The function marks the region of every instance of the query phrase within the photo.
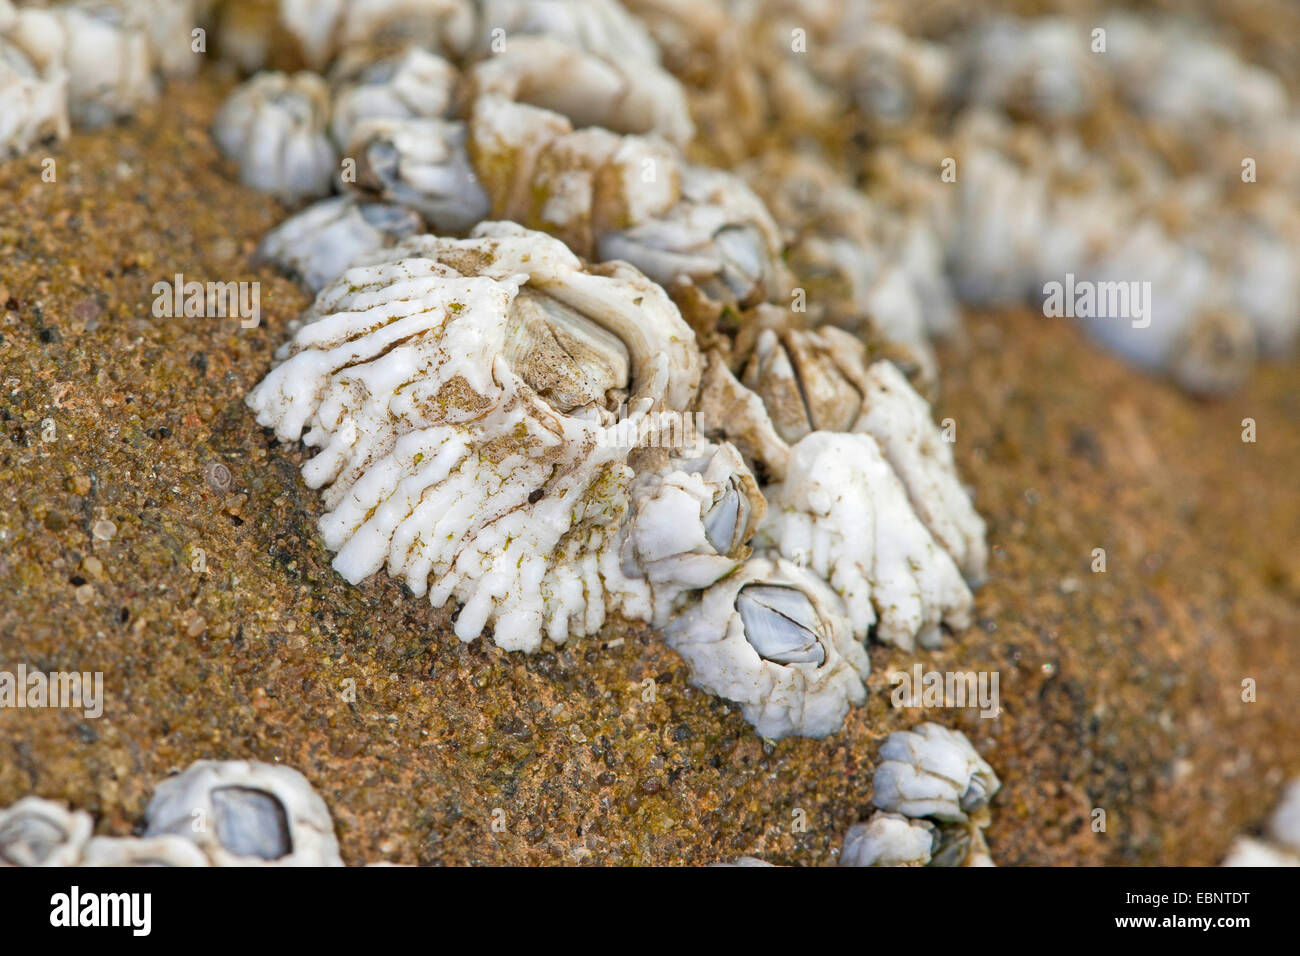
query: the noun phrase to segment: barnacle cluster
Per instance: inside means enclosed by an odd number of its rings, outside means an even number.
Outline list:
[[[130,837],[94,836],[91,814],[39,797],[26,797],[0,812],[0,866],[338,866],[342,865],[332,819],[325,804],[301,773],[288,767],[248,761],[201,761],[159,784],[147,808],[143,834]]]
[[[71,124],[92,129],[132,115],[144,104],[154,100],[164,79],[191,74],[200,63],[191,41],[199,6],[196,0],[67,0],[49,4],[35,0],[0,0],[0,158],[25,153],[40,144],[60,141],[68,136]]]
[[[763,736],[827,735],[864,699],[870,637],[905,648],[937,646],[943,632],[969,624],[972,586],[985,575],[984,530],[921,393],[938,387],[928,330],[953,327],[936,245],[919,221],[898,229],[850,188],[803,211],[800,191],[819,191],[819,167],[793,186],[778,169],[752,170],[752,181],[804,218],[808,275],[840,262],[844,270],[813,290],[794,287],[787,233],[744,175],[687,159],[695,137],[685,87],[662,66],[651,34],[619,5],[520,2],[379,4],[322,39],[282,16],[294,56],[239,57],[258,66],[312,66],[314,71],[257,73],[233,93],[215,121],[214,136],[245,182],[286,198],[324,195],[268,235],[259,252],[319,292],[269,375],[247,398],[260,423],[315,450],[303,477],[325,495],[320,530],[338,571],[353,584],[384,568],[437,607],[456,602],[455,634],[467,642],[488,631],[500,647],[527,651],[596,632],[610,612],[656,624],[690,665],[695,684],[733,701]],[[397,25],[416,8],[426,26],[436,6],[449,26],[468,15],[473,30],[440,30],[411,42]]]

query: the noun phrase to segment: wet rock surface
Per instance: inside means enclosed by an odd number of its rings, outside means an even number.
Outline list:
[[[989,524],[989,582],[976,595],[976,624],[939,651],[911,654],[873,644],[869,698],[831,738],[763,744],[733,708],[686,685],[687,667],[652,628],[614,623],[602,635],[528,657],[454,639],[450,619],[383,574],[351,588],[334,572],[314,526],[323,505],[298,477],[303,452],[280,447],[242,404],[307,298],[291,281],[249,264],[258,241],[286,210],[239,185],[206,132],[229,81],[213,77],[180,84],[128,126],[71,137],[55,154],[57,183],[42,182],[42,150],[0,168],[0,668],[104,672],[104,716],[92,720],[73,710],[0,710],[0,807],[33,792],[92,812],[100,835],[132,833],[158,780],[200,758],[264,760],[300,769],[330,806],[347,863],[706,863],[747,854],[782,863],[833,863],[848,825],[869,817],[875,753],[887,733],[933,719],[963,730],[1003,781],[986,838],[997,863],[1218,863],[1235,834],[1264,820],[1283,781],[1300,773],[1295,701],[1300,698],[1300,513],[1300,390],[1296,364],[1263,367],[1243,392],[1208,403],[1190,398],[1094,350],[1074,322],[1026,314],[968,315],[970,347],[942,354],[944,390],[934,416],[956,422],[956,460]],[[1002,715],[982,721],[976,711],[893,710],[890,671],[999,671]],[[154,317],[155,282],[260,281],[261,325],[242,329],[238,318]],[[1241,442],[1245,417],[1256,420],[1258,441]],[[1106,573],[1093,573],[1093,548],[1106,549]],[[1106,832],[1092,832],[1092,809],[1106,810]],[[1243,679],[1257,681],[1256,702],[1242,702]]]

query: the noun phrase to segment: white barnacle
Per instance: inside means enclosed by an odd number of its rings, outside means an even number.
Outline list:
[[[328,86],[320,76],[305,72],[289,75],[273,71],[259,74],[236,89],[222,105],[213,122],[213,136],[222,153],[238,164],[241,183],[289,201],[322,196],[331,193],[337,169],[336,151],[327,133],[330,97]]]
[[[1056,16],[1023,20],[1011,17],[996,17],[974,30],[964,50],[969,78],[968,99],[977,106],[1001,109],[1016,118],[1044,122],[1074,121],[1096,104],[1106,92],[1106,72],[1099,67],[1084,38],[1085,34],[1080,25]]]
[[[93,830],[93,822],[88,812],[68,810],[63,804],[33,796],[23,798],[8,808],[0,809],[0,866],[73,866],[78,864]]]
[[[899,813],[876,811],[867,821],[855,824],[847,831],[839,859],[839,866],[872,867],[924,866],[929,864],[938,838],[937,828],[930,821],[910,819]]]
[[[646,583],[626,579],[619,568],[618,539],[628,507],[629,450],[611,436],[621,405],[633,421],[660,410],[685,410],[698,385],[699,361],[692,334],[662,291],[624,263],[586,269],[560,242],[510,223],[483,223],[465,240],[418,237],[349,270],[323,290],[277,366],[248,397],[248,404],[285,442],[300,439],[319,451],[303,468],[308,485],[325,488],[326,509],[319,526],[337,571],[354,584],[384,567],[439,608],[453,598],[462,603],[454,632],[468,642],[491,624],[495,642],[506,649],[535,650],[545,635],[556,642],[600,628],[608,606],[647,620],[652,615]]]
[[[405,205],[417,210],[435,230],[462,233],[486,217],[491,207],[467,153],[465,123],[434,118],[377,118],[360,121],[354,128],[345,152],[357,160],[357,176],[350,188],[370,198]]]
[[[665,622],[683,594],[706,588],[736,568],[751,553],[748,544],[767,508],[757,483],[734,445],[699,442],[690,445],[661,468],[643,467],[632,488],[632,505],[623,552],[624,567],[629,576],[644,576],[654,592],[657,624]]]
[[[200,760],[182,773],[159,784],[146,810],[145,839],[173,836],[187,839],[199,848],[213,865],[342,866],[329,809],[302,774],[288,767],[249,761],[216,761]],[[149,847],[102,847],[103,856],[161,853],[173,864],[188,856],[161,842]]]
[[[708,298],[717,302],[751,305],[780,298],[791,284],[781,258],[784,245],[781,233],[764,204],[740,178],[725,171],[684,164],[681,174],[681,200],[666,212],[642,223],[601,236],[597,245],[599,258],[628,260],[661,285],[671,289],[683,282],[696,286]]]
[[[422,119],[447,118],[452,110],[459,73],[447,60],[419,48],[412,47],[376,62],[365,56],[354,61],[344,55],[331,73],[335,86],[331,114],[330,131],[339,148],[347,147],[358,124],[367,119]]]
[[[765,738],[776,739],[795,734],[822,738],[838,729],[852,704],[862,704],[867,694],[863,683],[871,667],[864,646],[854,639],[841,602],[819,577],[786,560],[757,554],[702,593],[698,601],[667,622],[667,641],[689,663],[692,684],[739,704],[744,717]]]
[[[44,34],[30,29],[32,12],[40,15],[41,11],[16,11],[7,0],[0,0],[0,158],[21,154],[41,143],[59,141],[69,136],[68,97],[68,80],[60,52],[61,40],[57,34]]]
[[[339,275],[360,256],[391,246],[401,240],[423,232],[423,222],[417,213],[403,206],[362,200],[353,194],[320,200],[286,220],[268,233],[259,244],[256,256],[257,260],[270,262],[300,281],[314,294]]]
[[[475,101],[470,122],[470,152],[483,185],[492,199],[492,215],[556,235],[578,255],[593,257],[599,237],[666,213],[681,197],[679,158],[675,149],[658,138],[618,134],[596,127],[574,130],[571,121],[556,112],[486,94]]]
[[[892,732],[880,749],[881,763],[877,766],[873,781],[873,801],[880,809],[916,818],[929,818],[945,823],[966,823],[983,812],[1000,787],[1000,782],[993,770],[961,733],[933,723],[923,723],[912,730]]]
[[[524,36],[509,40],[506,50],[476,64],[467,75],[471,96],[496,95],[558,112],[579,127],[596,126],[620,133],[655,134],[680,147],[691,140],[694,130],[683,90],[677,80],[652,61],[619,61],[588,52],[547,36]]]
[[[764,488],[770,509],[755,541],[788,557],[800,556],[841,596],[853,633],[863,639],[873,630],[877,640],[908,649],[939,646],[942,624],[956,631],[969,625],[973,603],[972,595],[952,557],[936,541],[914,511],[905,487],[875,439],[867,434],[817,431],[804,437],[791,447],[783,482]]]

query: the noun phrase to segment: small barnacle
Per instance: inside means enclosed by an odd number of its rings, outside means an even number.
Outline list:
[[[470,123],[470,154],[492,201],[492,216],[548,232],[563,241],[576,253],[589,258],[595,254],[598,237],[665,213],[681,198],[679,160],[674,148],[655,138],[616,134],[597,127],[574,131],[568,119],[551,111],[489,95],[476,99]]]
[[[358,124],[367,119],[425,119],[444,118],[450,115],[459,74],[452,65],[442,58],[419,48],[413,47],[375,62],[368,55],[354,60],[346,54],[336,63],[331,75],[335,86],[329,131],[340,148],[347,147]]]
[[[839,860],[839,866],[870,867],[926,866],[931,863],[932,854],[939,840],[938,829],[930,821],[910,819],[901,814],[876,810],[867,821],[855,824],[847,831]]]
[[[829,50],[825,65],[818,62],[819,71],[829,85],[847,91],[855,111],[854,118],[863,123],[866,132],[874,141],[897,137],[927,121],[932,121],[949,88],[955,69],[951,53],[943,47],[914,38],[885,23],[876,23],[870,29],[846,36]]]
[[[38,36],[24,36],[18,26],[21,14],[8,5],[8,0],[0,0],[0,159],[23,153],[40,143],[65,139],[69,134],[67,76],[57,56],[48,50],[42,57]]]
[[[0,811],[0,866],[74,866],[79,862],[93,829],[93,822],[89,814],[82,811],[71,811],[57,802],[29,796]]]
[[[912,730],[892,732],[880,749],[881,762],[875,770],[873,801],[878,808],[916,818],[927,817],[945,823],[966,823],[981,815],[1000,787],[1000,782],[991,767],[979,755],[964,735],[933,723],[923,723]]]
[[[652,614],[646,582],[626,579],[619,567],[619,540],[628,507],[632,449],[619,441],[617,419],[623,406],[632,425],[657,411],[685,411],[699,383],[699,361],[692,335],[663,292],[624,263],[586,269],[560,242],[510,223],[482,223],[466,241],[424,235],[366,258],[321,292],[279,364],[247,398],[259,420],[287,442],[301,438],[319,452],[303,468],[308,485],[327,488],[320,527],[326,546],[338,552],[333,567],[354,584],[383,567],[437,607],[454,598],[463,603],[454,628],[461,640],[473,640],[491,623],[495,642],[506,649],[536,650],[545,635],[557,642],[599,629],[608,606],[647,620]]]
[[[701,442],[692,444],[661,467],[642,467],[632,488],[632,503],[623,555],[625,574],[645,577],[654,591],[657,622],[664,623],[684,593],[705,588],[736,568],[751,553],[747,545],[767,508],[756,481],[737,450],[730,444],[715,445]]]
[[[337,166],[336,151],[325,129],[329,118],[329,91],[324,79],[307,71],[292,75],[270,72],[260,74],[238,87],[222,105],[213,122],[213,136],[222,153],[239,165],[240,180],[246,185],[287,200],[324,196],[332,191]]]
[[[163,834],[158,836],[117,838],[111,837],[96,837],[90,840],[80,862],[81,867],[124,867],[147,866],[178,867],[203,867],[211,865],[209,859],[198,845],[185,837],[173,834]]]
[[[599,258],[628,260],[661,285],[675,293],[682,282],[696,286],[710,301],[748,306],[781,298],[792,283],[782,261],[783,242],[781,232],[763,203],[739,177],[724,171],[684,164],[681,173],[681,200],[665,213],[628,228],[601,236],[597,244]]]
[[[355,126],[345,152],[357,160],[356,181],[348,185],[364,196],[407,206],[418,211],[433,228],[440,231],[463,233],[487,216],[490,206],[467,152],[465,123],[434,118],[378,118],[364,120]]]
[[[303,775],[288,767],[248,761],[199,761],[192,764],[186,771],[159,784],[146,809],[145,839],[172,835],[188,840],[198,847],[213,865],[222,866],[270,864],[275,865],[342,866],[330,812]],[[173,859],[180,859],[180,853],[170,852]]]
[[[576,48],[546,36],[525,36],[510,40],[504,51],[477,63],[466,76],[470,99],[493,94],[560,113],[578,127],[596,126],[620,133],[657,135],[679,147],[689,143],[694,131],[684,93],[676,80],[653,61],[618,61]]]
[[[867,696],[863,682],[871,667],[864,647],[853,638],[840,600],[817,576],[785,560],[757,554],[702,593],[698,601],[671,619],[666,626],[667,641],[689,663],[692,684],[741,705],[742,714],[765,738],[776,739],[795,734],[822,738],[839,728],[851,704],[861,704]]]
[[[291,217],[269,232],[259,244],[255,259],[270,262],[302,282],[313,294],[338,276],[361,255],[392,246],[399,241],[424,231],[423,222],[417,213],[403,206],[365,201],[351,195],[322,199]]]

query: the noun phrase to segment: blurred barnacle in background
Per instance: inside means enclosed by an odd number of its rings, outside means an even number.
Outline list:
[[[93,831],[93,822],[89,814],[82,811],[69,811],[63,804],[33,796],[23,798],[8,808],[0,809],[0,866],[64,866],[75,865]]]
[[[1242,836],[1235,840],[1222,864],[1229,867],[1250,866],[1300,866],[1300,778],[1287,784],[1278,805],[1266,823],[1263,834],[1258,837]]]
[[[263,72],[239,87],[223,104],[213,122],[213,136],[222,153],[238,165],[241,183],[287,200],[321,197],[330,193],[338,168],[336,150],[328,135],[329,109],[329,88],[323,79],[312,72],[290,74]]]

